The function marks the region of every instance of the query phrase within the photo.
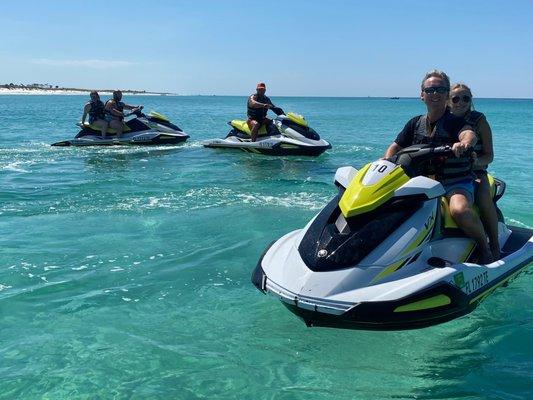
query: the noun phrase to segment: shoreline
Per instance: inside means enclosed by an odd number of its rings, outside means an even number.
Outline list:
[[[5,95],[52,95],[84,95],[88,96],[91,90],[87,89],[64,89],[66,88],[50,89],[16,88],[11,89],[0,86],[0,96]],[[121,93],[134,96],[164,96],[173,97],[177,96],[184,97],[247,97],[248,95],[205,94],[181,94],[166,92],[150,92],[130,90],[123,90]],[[275,97],[306,98],[323,98],[346,99],[364,99],[394,100],[417,99],[419,97],[411,96],[403,96],[392,98],[388,96],[311,96],[279,95]],[[479,97],[476,99],[511,100],[533,100],[533,98],[519,98],[497,97]],[[112,95],[112,90],[98,90],[99,95]]]
[[[72,89],[60,88],[54,89],[32,88],[12,88],[0,87],[0,95],[84,95],[88,96],[91,90],[87,89]],[[178,94],[161,92],[152,92],[129,90],[123,90],[122,93],[129,95],[166,96],[175,96]],[[99,95],[112,95],[113,90],[98,90]]]

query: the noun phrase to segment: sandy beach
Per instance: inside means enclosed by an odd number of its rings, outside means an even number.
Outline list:
[[[89,96],[89,90],[78,90],[58,89],[16,88],[12,89],[6,88],[0,88],[0,95],[80,95]],[[124,94],[133,95],[161,96],[168,95],[172,95],[174,94],[166,93],[145,92],[139,91],[127,91],[123,91]],[[99,91],[99,95],[112,95],[112,91]]]

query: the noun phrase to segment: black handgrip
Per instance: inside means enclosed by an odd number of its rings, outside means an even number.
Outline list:
[[[285,115],[285,112],[279,107],[271,107],[270,109],[277,115],[279,116],[280,115]]]

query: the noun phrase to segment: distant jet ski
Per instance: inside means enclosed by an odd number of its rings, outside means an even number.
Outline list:
[[[334,178],[339,194],[302,229],[288,233],[269,246],[261,257],[252,275],[252,282],[260,290],[281,300],[287,308],[302,319],[307,325],[358,329],[389,330],[419,328],[441,323],[467,314],[498,287],[502,286],[526,268],[533,260],[533,230],[506,225],[502,213],[498,208],[499,243],[502,249],[501,258],[487,265],[479,263],[475,243],[460,230],[451,217],[442,184],[423,175],[428,162],[454,156],[449,147],[430,148],[418,145],[403,149],[390,159],[371,162],[358,171],[351,167],[339,168]],[[489,176],[495,202],[504,195],[505,183]]]
[[[146,115],[142,112],[142,107],[132,111],[128,116],[135,115],[135,118],[125,121],[123,133],[120,138],[116,139],[116,131],[113,129],[108,129],[105,140],[101,136],[101,132],[99,127],[95,127],[87,123],[81,126],[81,130],[74,139],[53,143],[52,146],[98,146],[121,145],[153,145],[176,144],[187,140],[190,137],[176,125],[172,123],[163,115],[153,111]]]
[[[246,120],[233,120],[228,123],[232,128],[225,139],[213,139],[202,142],[205,147],[218,148],[240,149],[244,151],[269,155],[284,156],[288,155],[307,156],[318,156],[331,147],[331,144],[321,138],[315,130],[310,127],[304,117],[291,112],[286,114],[281,108],[271,108],[277,115],[272,124],[267,127],[264,125],[260,128],[258,137],[256,142],[251,142],[251,132]]]

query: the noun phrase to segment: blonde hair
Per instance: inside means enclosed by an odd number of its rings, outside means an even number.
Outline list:
[[[460,82],[458,83],[453,84],[450,90],[450,102],[451,100],[451,91],[458,89],[464,90],[468,92],[471,98],[470,107],[470,111],[474,111],[473,96],[470,87],[465,84],[461,82]]]
[[[472,92],[470,88],[466,84],[462,83],[454,83],[450,90],[461,89],[468,91],[470,96],[472,97]]]
[[[446,88],[447,88],[448,92],[450,92],[450,80],[447,74],[442,71],[440,71],[435,69],[426,73],[421,83],[421,87],[422,91],[424,88],[424,84],[426,80],[432,77],[436,77],[442,79],[444,82]]]

